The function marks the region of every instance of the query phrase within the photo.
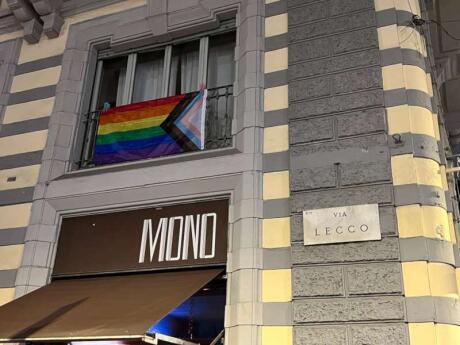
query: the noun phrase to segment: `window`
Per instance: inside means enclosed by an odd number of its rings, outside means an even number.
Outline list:
[[[144,158],[149,158],[198,150],[223,148],[231,145],[231,122],[233,115],[233,85],[235,72],[234,61],[236,32],[229,32],[206,36],[185,42],[142,50],[122,56],[102,58],[98,61],[90,109],[87,117],[83,151],[80,163],[81,168],[124,161],[145,159],[130,153],[134,145],[149,153]],[[197,106],[198,95],[206,96],[202,112],[205,116],[200,118],[202,128],[199,143],[187,137],[193,135],[193,129],[185,128],[182,137],[175,134],[181,127],[168,119],[156,122],[159,128],[148,127],[146,119],[141,123],[125,123],[129,131],[112,129],[111,136],[107,136],[109,130],[101,129],[105,123],[102,116],[118,111],[132,112],[142,106],[149,107],[167,102],[177,102],[179,109],[192,109]],[[161,151],[155,150],[153,142],[162,136],[167,140],[180,142],[181,147],[168,142],[167,149]],[[127,151],[123,158],[116,155],[118,149]],[[110,159],[98,159],[101,153],[111,155]],[[177,110],[171,106],[169,110],[177,116]],[[192,119],[188,118],[183,122],[192,123]],[[153,140],[149,135],[156,135],[157,139]],[[191,144],[182,144],[189,139]],[[186,97],[189,103],[183,102]],[[129,105],[138,107],[129,108]]]

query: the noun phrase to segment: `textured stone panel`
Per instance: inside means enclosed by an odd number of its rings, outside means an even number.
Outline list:
[[[335,34],[346,31],[375,26],[376,22],[374,10],[370,11],[362,12],[351,15],[333,18],[326,21],[321,21],[309,24],[305,21],[305,25],[289,28],[289,36],[290,42],[295,42],[301,40],[314,38],[325,35]],[[290,25],[293,24],[290,19],[295,15],[290,13],[289,20]],[[298,21],[296,25],[303,23],[299,22]]]
[[[302,326],[295,326],[294,329],[294,344],[297,345],[347,345],[347,331],[345,327],[340,327],[326,326],[322,327]]]
[[[393,325],[358,325],[350,327],[351,339],[351,345],[385,345],[389,344],[394,345],[403,345],[408,344],[408,338],[406,325],[400,324],[395,324]]]
[[[325,208],[341,206],[349,206],[353,205],[377,203],[381,204],[393,202],[392,201],[393,194],[391,185],[387,184],[383,185],[366,186],[351,188],[318,191],[312,192],[302,192],[294,193],[291,197],[291,211],[295,213],[313,209]]]
[[[296,297],[306,297],[329,296],[340,296],[344,294],[344,289],[342,268],[337,266],[335,267],[327,267],[293,268],[293,295]]]
[[[331,49],[329,39],[317,39],[290,45],[289,48],[289,63],[296,63],[302,61],[325,57],[329,56]]]
[[[359,265],[349,266],[345,268],[346,275],[348,283],[348,291],[350,295],[367,294],[402,293],[402,284],[401,267],[399,263],[374,263],[376,264]]]
[[[356,162],[344,164],[340,164],[341,178],[340,182],[342,186],[346,186],[353,185],[386,181],[391,182],[391,171],[389,158],[388,156],[388,160],[383,160],[371,162]]]
[[[374,109],[370,109],[362,110],[342,115],[337,117],[337,131],[339,137],[344,137],[356,135],[366,134],[383,131],[385,130],[385,112],[384,108],[378,108]]]
[[[292,122],[289,127],[289,136],[291,144],[305,143],[317,141],[322,140],[332,139],[334,135],[333,118],[328,117],[326,118],[321,118],[304,120]]]
[[[331,82],[329,77],[319,77],[317,78],[295,81],[290,82],[289,87],[289,101],[295,101],[306,100],[321,97],[327,96],[331,94],[331,90],[330,86]]]
[[[361,298],[321,299],[301,300],[293,302],[294,323],[324,322],[368,321],[387,320],[400,320],[404,319],[404,305],[402,297],[375,297],[373,298]]]
[[[291,191],[310,190],[331,187],[335,187],[337,182],[337,170],[335,166],[329,166],[325,167],[320,167],[291,170],[291,174],[290,185]]]
[[[298,8],[294,11],[289,11],[289,15],[288,19],[289,25],[295,26],[293,25],[305,24],[314,21],[327,18],[328,13],[327,8],[324,3],[320,2],[312,3],[306,6]]]
[[[374,0],[332,0],[328,2],[329,8],[329,12],[331,16],[340,15],[350,13],[356,11],[367,9],[374,9]]]
[[[331,78],[332,92],[337,94],[358,91],[373,88],[382,87],[382,75],[380,66],[363,69],[348,71],[335,75]]]
[[[325,59],[311,61],[298,63],[294,65],[289,66],[288,77],[289,75],[289,80],[317,76],[323,74],[328,74],[338,72],[349,69],[375,65],[380,65],[380,57],[378,49],[369,50],[350,53]]]
[[[292,260],[293,264],[318,264],[333,263],[348,262],[371,261],[386,261],[399,259],[399,244],[397,238],[385,238],[379,241],[359,242],[336,244],[321,245],[309,246],[305,246],[302,244],[294,244],[292,247]]]
[[[341,95],[305,102],[299,102],[290,104],[289,113],[289,119],[303,118],[307,118],[315,116],[355,110],[368,107],[383,106],[384,104],[383,90],[377,90],[358,92],[351,94]]]
[[[335,35],[332,39],[332,50],[334,54],[339,54],[353,51],[366,49],[373,48],[378,46],[377,31],[375,27],[347,33],[339,35]]]

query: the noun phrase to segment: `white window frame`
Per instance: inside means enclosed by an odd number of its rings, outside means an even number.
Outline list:
[[[137,59],[138,55],[145,51],[140,52],[134,52],[127,55],[126,77],[125,82],[122,99],[120,105],[132,104],[132,100],[135,78]],[[209,36],[199,38],[199,53],[197,86],[196,84],[194,89],[198,90],[202,84],[205,88],[207,84],[207,68],[208,62]],[[169,85],[171,69],[171,64],[173,45],[171,44],[163,47],[164,55],[163,77],[162,84],[161,98],[168,96]],[[95,92],[92,97],[91,106],[91,111],[93,112],[97,110],[97,106],[100,90],[104,59],[98,61],[94,85]]]

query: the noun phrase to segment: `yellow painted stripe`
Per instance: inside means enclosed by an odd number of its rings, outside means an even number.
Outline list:
[[[263,199],[266,200],[277,199],[288,198],[290,194],[289,191],[289,171],[283,171],[279,172],[263,173]]]
[[[261,345],[293,345],[293,327],[289,326],[261,326]]]
[[[18,188],[23,188],[33,186],[37,183],[39,173],[40,169],[40,165],[31,165],[33,166],[19,167],[21,168],[8,169],[0,170],[0,190],[8,190]],[[8,182],[8,178],[14,178],[14,181]]]
[[[287,151],[289,148],[289,132],[288,125],[282,125],[280,126],[268,127],[264,129],[264,138],[263,153],[271,153]]]
[[[13,300],[14,298],[15,293],[15,289],[13,288],[0,288],[0,306],[1,306]]]
[[[422,107],[405,105],[386,108],[387,114],[389,134],[404,133],[420,134],[435,137],[433,114],[427,109]]]
[[[394,0],[375,0],[375,9],[377,12],[389,9],[394,8]]]
[[[268,88],[264,90],[264,111],[272,111],[284,109],[288,109],[288,85],[278,86],[279,87]]]
[[[430,296],[447,297],[458,299],[459,298],[456,279],[456,273],[454,267],[443,263],[428,263],[425,261],[421,261],[417,262],[406,262],[402,263],[404,286],[405,296],[410,297]]]
[[[456,268],[456,273],[457,287],[458,293],[460,296],[460,268]]]
[[[18,245],[0,246],[0,270],[7,270],[19,268],[21,263],[23,252],[24,246],[25,245],[22,244]]]
[[[40,87],[55,85],[58,83],[61,71],[61,66],[56,66],[54,67],[48,68],[32,72],[19,75],[14,77],[12,83],[11,88],[11,92],[19,92],[28,90]]]
[[[420,3],[418,2],[421,0],[394,0],[394,4],[396,9],[399,10],[413,13],[419,15],[421,15]]]
[[[158,116],[136,120],[129,121],[125,122],[111,123],[99,126],[98,133],[102,135],[111,133],[116,132],[124,132],[146,128],[158,126],[168,117],[167,113],[166,115]]]
[[[288,302],[292,300],[291,275],[291,269],[281,269],[279,270],[266,270],[262,271],[262,302]]]
[[[426,72],[418,66],[398,64],[386,66],[382,67],[383,86],[384,90],[391,90],[404,88],[414,90],[418,90],[429,94],[429,89],[427,83],[427,79]]]
[[[434,186],[442,188],[442,184],[440,167],[438,163],[430,159],[415,157],[409,154],[408,154],[391,157],[393,184],[396,186],[400,185],[415,184]]]
[[[399,237],[404,238],[419,237],[419,236],[439,239],[447,241],[451,240],[447,211],[441,207],[433,206],[409,205],[404,206],[398,206],[396,209]]]
[[[288,48],[283,48],[275,50],[266,52],[265,51],[264,73],[270,73],[278,71],[286,70],[288,67]]]
[[[399,27],[395,24],[387,26],[381,27],[377,29],[378,33],[378,38],[379,46],[380,50],[395,48],[411,49],[420,53],[425,57],[427,57],[427,53],[426,48],[425,41],[423,37],[417,30],[407,26],[401,26]]]
[[[23,153],[37,151],[41,150],[45,147],[47,136],[48,131],[46,130],[32,132],[0,138],[0,157],[5,156]]]
[[[434,323],[409,323],[408,326],[409,328],[410,344],[415,345],[436,345],[436,332]]]
[[[288,29],[288,17],[287,13],[283,13],[285,14],[281,14],[265,18],[265,37],[271,37],[287,33]]]
[[[5,229],[23,227],[28,226],[31,210],[32,203],[26,203],[24,204],[20,204],[4,206],[0,207],[0,229]]]
[[[29,102],[6,106],[5,113],[3,124],[8,124],[23,121],[50,116],[54,105],[55,97],[50,97],[52,98],[48,98]]]
[[[456,345],[460,344],[460,326],[456,325],[438,324],[435,325],[436,333],[436,341],[437,341],[436,345]]]
[[[263,229],[262,244],[263,248],[276,248],[289,247],[291,242],[290,229],[290,217],[285,217],[281,218],[265,219],[263,221]]]

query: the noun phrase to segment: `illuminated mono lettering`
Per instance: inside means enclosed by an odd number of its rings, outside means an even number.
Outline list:
[[[144,263],[148,249],[149,253],[150,262],[154,261],[155,253],[158,253],[158,262],[168,261],[167,262],[183,260],[211,259],[215,257],[216,247],[217,213],[207,213],[200,215],[191,215],[162,218],[159,221],[155,234],[153,234],[153,227],[151,219],[144,219],[139,256],[139,263]],[[192,252],[193,257],[189,258],[190,247]]]

